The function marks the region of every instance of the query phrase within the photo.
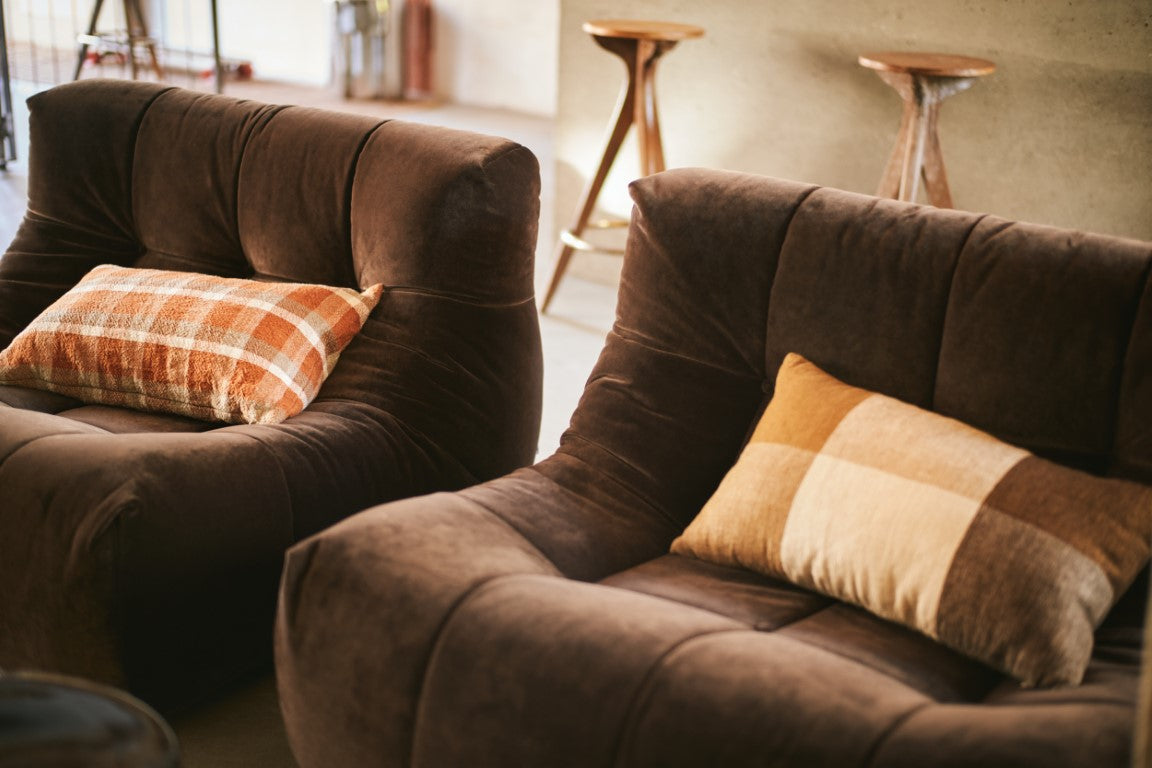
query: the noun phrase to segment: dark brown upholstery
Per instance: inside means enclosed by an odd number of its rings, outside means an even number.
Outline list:
[[[84,81],[32,97],[28,214],[0,266],[0,348],[93,266],[104,263],[358,287],[384,283],[385,295],[310,407],[281,425],[229,427],[102,406],[88,406],[45,392],[0,386],[0,667],[59,671],[121,684],[160,707],[186,702],[269,660],[276,587],[286,546],[372,504],[436,490],[461,488],[529,464],[534,458],[540,418],[541,356],[532,282],[539,185],[537,161],[527,149],[499,138],[295,107],[281,107],[123,81]]]
[[[668,546],[716,488],[768,398],[784,354],[796,351],[840,378],[961,419],[1049,457],[1142,481],[1152,481],[1152,246],[732,173],[682,169],[639,181],[615,325],[558,452],[534,467],[461,492],[400,501],[361,513],[291,549],[285,568],[277,630],[277,671],[290,739],[302,766],[573,766],[873,766],[1125,766],[1130,752],[1143,606],[1137,587],[1097,633],[1094,657],[1082,687],[1031,691],[917,634],[835,601],[757,575],[667,554]]]

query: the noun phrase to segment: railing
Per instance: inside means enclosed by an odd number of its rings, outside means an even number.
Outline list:
[[[248,62],[220,59],[216,0],[0,0],[0,170],[16,157],[15,121],[12,92],[14,82],[22,99],[40,90],[81,77],[158,77],[185,87],[222,91],[226,71],[245,78],[252,73]],[[138,66],[145,48],[150,66]]]

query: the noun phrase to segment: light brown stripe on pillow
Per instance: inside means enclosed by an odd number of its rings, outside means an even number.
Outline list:
[[[733,566],[739,566],[783,577],[780,567],[780,543],[794,495],[816,454],[790,446],[773,443],[750,443],[745,449],[740,460],[727,474],[712,498],[699,514],[693,524],[695,546],[690,546],[683,537],[674,541],[671,552],[702,557]]]
[[[925,626],[927,632],[955,649],[979,649],[983,660],[1036,686],[1059,682],[1078,684],[1093,647],[1093,629],[1115,597],[1103,570],[1093,560],[1040,529],[986,507],[977,516],[953,558],[940,600],[935,630]],[[1027,584],[1042,585],[1042,590],[1020,589]],[[1086,610],[1091,614],[1087,623],[1081,616]]]
[[[1070,545],[1097,563],[1106,573],[1113,590],[1118,594],[1128,586],[1126,574],[1134,573],[1149,557],[1149,542],[1152,537],[1152,514],[1148,508],[1148,489],[1135,483],[1117,481],[1096,485],[1085,484],[1065,469],[1032,455],[1006,474],[989,495],[986,505],[1025,523],[1041,527]]]

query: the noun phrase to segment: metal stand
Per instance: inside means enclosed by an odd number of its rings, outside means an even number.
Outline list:
[[[389,71],[387,57],[390,52],[389,37],[395,12],[394,3],[375,0],[336,0],[334,4],[336,24],[336,57],[338,74],[344,98],[395,99],[401,97],[401,83],[397,74]]]
[[[217,0],[210,0],[211,23],[213,43],[214,72],[215,76],[215,92],[218,94],[223,93],[223,70],[220,53],[219,36],[218,9]]]
[[[14,121],[11,90],[11,81],[8,56],[5,14],[2,0],[0,0],[0,78],[2,82],[0,89],[0,169],[6,170],[8,162],[16,159],[16,151]]]

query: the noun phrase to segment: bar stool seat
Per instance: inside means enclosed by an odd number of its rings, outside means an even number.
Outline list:
[[[621,251],[596,245],[584,239],[584,232],[590,226],[597,228],[627,226],[627,222],[589,222],[601,189],[630,127],[637,126],[641,177],[663,171],[665,164],[654,86],[656,61],[680,41],[703,36],[704,29],[697,26],[670,22],[633,20],[594,20],[585,22],[582,27],[604,49],[620,57],[627,68],[628,75],[617,104],[614,122],[598,168],[582,193],[570,226],[561,232],[553,275],[541,306],[541,313],[546,312],[569,264],[575,250],[617,253]]]
[[[922,175],[928,200],[935,207],[952,208],[953,204],[937,135],[939,105],[945,98],[968,88],[980,77],[993,73],[997,67],[992,61],[966,56],[935,53],[900,52],[864,53],[857,58],[860,65],[875,70],[880,78],[897,91],[904,101],[900,127],[896,142],[877,191],[878,196],[914,201],[917,195],[919,182]]]

